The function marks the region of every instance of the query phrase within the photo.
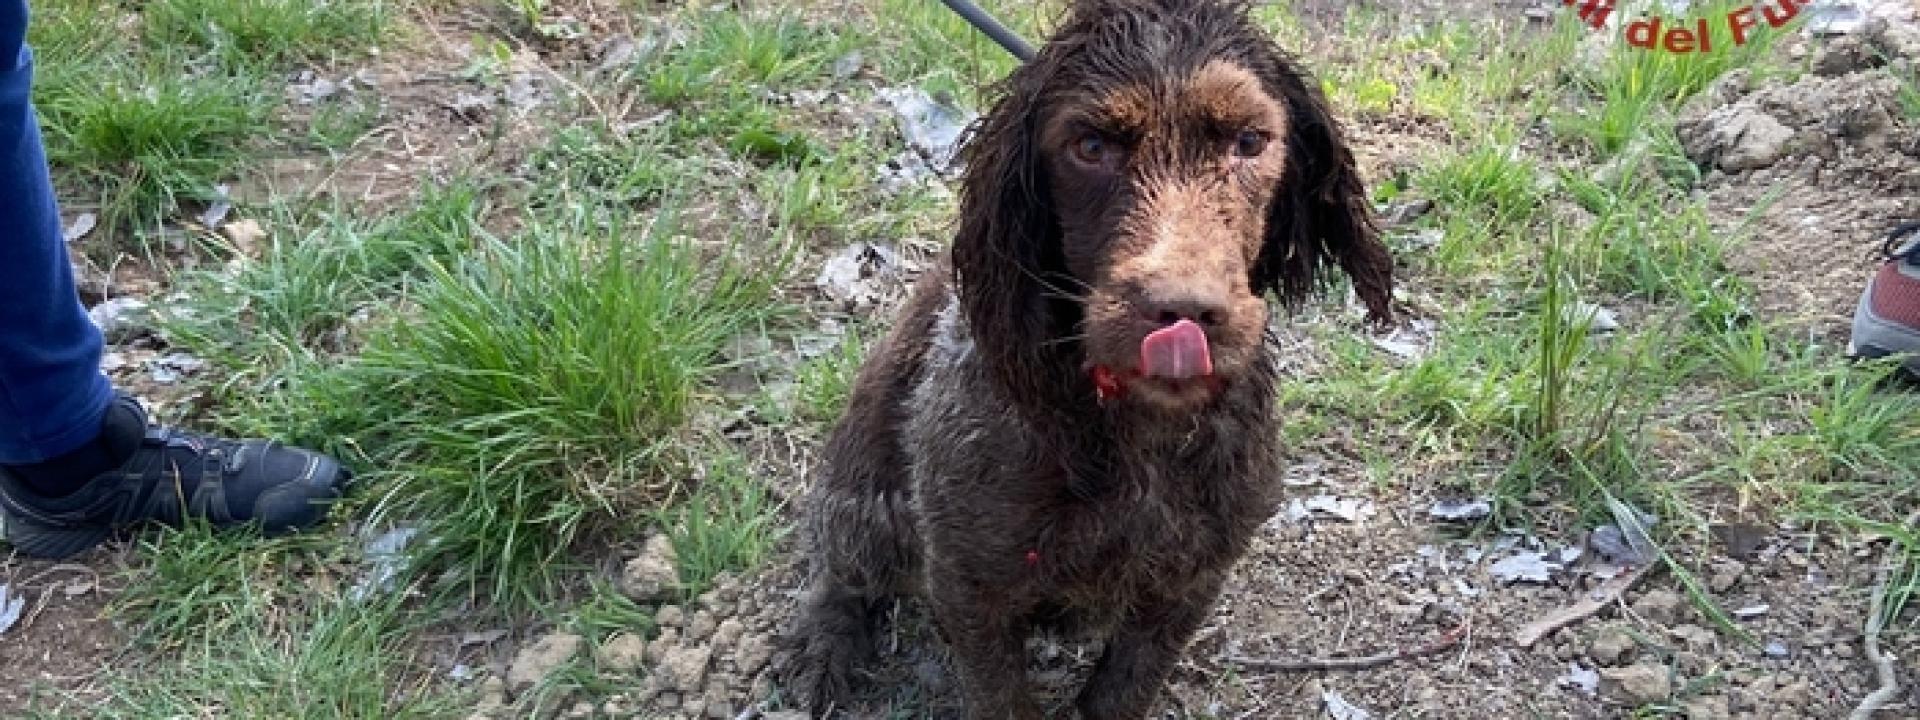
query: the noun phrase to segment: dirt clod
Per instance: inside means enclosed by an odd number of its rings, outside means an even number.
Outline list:
[[[1689,720],[1725,720],[1731,717],[1729,709],[1729,699],[1724,695],[1704,695],[1688,699],[1681,704],[1686,716]]]
[[[656,535],[648,539],[641,554],[627,562],[622,570],[621,589],[633,600],[644,603],[658,600],[674,590],[678,584],[678,573],[676,567],[676,555],[671,541],[666,535]]]
[[[599,647],[595,656],[596,664],[601,670],[616,672],[630,672],[640,667],[645,658],[647,649],[645,641],[640,635],[629,633],[622,633],[615,636]]]
[[[1668,590],[1661,589],[1648,591],[1632,606],[1635,613],[1651,622],[1661,625],[1670,625],[1676,622],[1684,603],[1683,599],[1676,593]]]
[[[470,720],[480,720],[493,717],[501,711],[506,705],[506,684],[500,677],[490,677],[481,683],[479,694],[480,698],[470,716]]]
[[[662,629],[657,638],[646,645],[645,658],[648,663],[657,664],[663,662],[669,650],[677,645],[680,637],[679,630],[669,627]]]
[[[1629,661],[1637,645],[1631,634],[1622,626],[1616,624],[1603,627],[1595,635],[1588,645],[1587,656],[1600,666],[1617,666]]]
[[[715,631],[711,644],[718,650],[729,650],[741,639],[745,631],[745,627],[739,620],[730,618],[719,623]]]
[[[657,626],[665,628],[678,628],[685,624],[685,613],[679,605],[663,605],[656,610],[654,620]]]
[[[1771,116],[1756,108],[1744,105],[1736,105],[1714,109],[1704,116],[1690,122],[1683,119],[1677,128],[1684,148],[1690,157],[1703,164],[1712,165],[1726,173],[1740,173],[1770,166],[1786,154],[1789,142],[1795,137],[1793,131]]]
[[[1671,694],[1672,686],[1667,669],[1661,665],[1650,663],[1642,663],[1620,668],[1604,668],[1600,670],[1600,694],[1606,699],[1630,706],[1638,706],[1664,700]]]
[[[698,694],[704,687],[703,682],[714,650],[710,645],[699,644],[691,646],[680,646],[667,650],[655,671],[666,689],[690,696]]]
[[[507,686],[516,694],[525,691],[546,678],[553,672],[576,656],[584,641],[582,637],[573,633],[555,632],[542,637],[519,651],[514,658],[507,673]]]
[[[1735,561],[1723,561],[1714,565],[1712,574],[1709,580],[1709,587],[1715,594],[1722,594],[1728,592],[1737,586],[1745,570],[1745,566]]]
[[[712,612],[704,609],[695,612],[686,629],[686,637],[691,641],[700,641],[705,640],[713,634],[717,626],[717,622]]]

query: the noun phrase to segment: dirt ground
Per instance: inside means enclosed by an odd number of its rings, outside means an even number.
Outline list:
[[[107,604],[123,585],[125,558],[112,549],[98,549],[66,563],[21,560],[0,562],[0,585],[7,587],[7,594],[24,600],[22,619],[0,644],[0,668],[7,668],[8,682],[0,685],[0,711],[13,718],[53,704],[43,698],[37,705],[34,698],[54,692],[84,705],[104,692],[95,678],[114,665],[113,659],[128,648],[127,635],[113,620]]]

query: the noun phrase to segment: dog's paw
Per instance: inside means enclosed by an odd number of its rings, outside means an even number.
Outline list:
[[[809,711],[813,717],[823,718],[833,711],[848,709],[852,694],[850,676],[854,655],[854,645],[846,639],[817,633],[810,633],[787,638],[789,650],[775,669],[776,682],[783,698],[789,699],[796,707]]]

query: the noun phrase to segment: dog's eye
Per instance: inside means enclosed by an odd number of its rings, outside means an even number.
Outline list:
[[[1265,151],[1269,140],[1265,133],[1254,130],[1242,130],[1236,138],[1233,150],[1235,156],[1245,158],[1257,157]]]
[[[1098,134],[1090,133],[1082,136],[1074,143],[1073,152],[1079,161],[1089,164],[1102,164],[1106,158],[1109,148],[1107,141]]]

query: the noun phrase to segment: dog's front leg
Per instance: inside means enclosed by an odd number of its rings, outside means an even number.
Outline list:
[[[1125,618],[1109,639],[1106,648],[1092,674],[1075,702],[1084,720],[1131,720],[1146,717],[1187,642],[1209,614],[1226,575],[1222,573],[1211,573],[1189,586],[1188,593],[1163,598],[1160,602],[1145,604]]]
[[[928,602],[939,630],[952,651],[967,715],[972,720],[1039,720],[1045,716],[1029,691],[1025,675],[1025,629],[1015,613],[1007,611],[1002,597],[994,594],[992,589],[967,581],[944,583],[940,573],[930,573]]]

